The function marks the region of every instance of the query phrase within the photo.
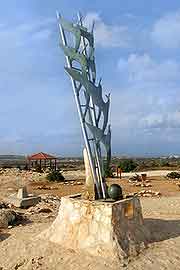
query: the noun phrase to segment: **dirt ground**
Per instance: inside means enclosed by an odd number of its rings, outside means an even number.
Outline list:
[[[162,176],[147,177],[152,187],[149,188],[132,186],[127,179],[108,179],[108,184],[113,183],[121,184],[124,194],[135,192],[148,189],[160,192],[162,195],[156,198],[141,198],[141,202],[145,224],[151,232],[151,241],[148,248],[137,257],[130,261],[128,266],[124,267],[111,262],[109,257],[105,260],[101,258],[94,257],[84,253],[76,252],[70,249],[65,249],[61,246],[49,242],[45,242],[37,238],[40,233],[51,225],[56,216],[50,215],[46,213],[33,215],[29,215],[27,220],[18,225],[0,231],[0,270],[11,270],[15,269],[22,270],[33,270],[37,269],[44,270],[81,270],[97,270],[138,269],[142,270],[157,269],[180,269],[179,260],[180,262],[180,191],[175,181],[167,180]],[[40,195],[47,194],[59,197],[70,194],[82,192],[84,182],[81,176],[76,175],[72,182],[71,176],[67,177],[69,180],[64,183],[49,183],[43,179],[37,182],[25,180],[29,191]],[[2,176],[0,178],[0,200],[7,197],[18,189],[17,181],[17,177]]]
[[[164,177],[160,176],[155,176],[153,177],[148,177],[149,184],[152,186],[147,188],[145,187],[137,187],[128,182],[128,178],[119,179],[117,178],[111,178],[107,179],[107,184],[110,185],[114,183],[115,183],[119,184],[122,188],[124,196],[130,193],[138,192],[144,190],[152,190],[156,192],[160,192],[163,196],[179,196],[180,194],[180,189],[177,184],[178,184],[178,180],[168,180]],[[80,180],[76,181],[66,181],[65,184],[61,183],[50,183],[46,181],[42,181],[41,183],[33,182],[29,183],[28,186],[29,190],[34,193],[39,194],[46,193],[59,196],[63,196],[77,193],[81,193],[83,188],[84,182],[84,180]],[[49,187],[53,188],[51,190],[45,189],[40,189],[38,188],[44,185],[45,187]]]
[[[59,183],[51,183],[47,181],[43,175],[36,181],[32,180],[29,176],[22,176],[16,173],[16,175],[10,174],[0,175],[0,186],[1,184],[0,193],[0,200],[1,200],[13,193],[17,191],[19,183],[26,185],[30,193],[43,194],[49,194],[53,195],[62,196],[78,193],[82,191],[85,180],[85,175],[84,171],[70,171],[65,173],[64,174],[65,178],[65,182]],[[121,185],[124,194],[127,194],[140,191],[149,189],[154,191],[159,192],[164,196],[178,196],[180,192],[180,188],[177,185],[179,180],[167,180],[164,175],[164,171],[158,171],[156,173],[149,171],[151,172],[147,172],[149,182],[152,186],[147,188],[133,186],[132,184],[128,182],[128,176],[132,176],[132,173],[128,173],[127,176],[121,179],[117,178],[111,178],[107,179],[107,184],[109,185],[113,183],[116,183]],[[20,180],[23,178],[23,181]],[[45,188],[41,187],[45,186]],[[156,175],[159,174],[159,176]]]

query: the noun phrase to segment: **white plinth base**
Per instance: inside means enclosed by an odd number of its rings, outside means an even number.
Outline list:
[[[110,258],[115,258],[122,259],[137,255],[146,246],[149,234],[143,224],[142,212],[140,202],[138,198],[130,198],[115,202],[92,201],[84,200],[79,197],[74,195],[74,196],[61,197],[61,204],[57,218],[47,231],[43,232],[42,236],[47,238],[51,241],[58,243],[65,247],[77,250],[78,249],[82,249],[94,255],[102,256]]]

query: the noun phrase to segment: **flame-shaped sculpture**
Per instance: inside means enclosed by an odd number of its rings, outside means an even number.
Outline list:
[[[110,125],[108,125],[108,121],[110,101],[110,94],[106,96],[108,101],[104,101],[102,94],[102,85],[100,80],[98,84],[96,84],[96,69],[94,53],[94,45],[93,26],[90,32],[85,26],[84,28],[81,17],[76,24],[67,21],[59,15],[58,15],[60,30],[62,39],[62,43],[60,45],[66,57],[68,66],[64,68],[71,78],[80,120],[85,142],[93,178],[96,185],[99,198],[105,198],[106,196],[104,181],[104,169],[101,151],[101,144],[104,145],[107,155],[107,166],[110,166],[111,156],[111,132]],[[74,35],[75,41],[74,47],[67,42],[65,32],[67,31]],[[84,94],[86,104],[82,104],[80,97]]]

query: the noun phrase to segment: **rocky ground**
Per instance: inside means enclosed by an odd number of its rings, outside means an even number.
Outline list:
[[[120,182],[125,194],[149,189],[162,194],[152,198],[141,197],[141,201],[145,224],[151,232],[151,240],[147,249],[137,257],[130,261],[129,265],[124,267],[111,262],[109,257],[105,260],[93,257],[87,254],[76,252],[70,249],[65,249],[61,246],[46,242],[37,237],[40,233],[51,225],[57,214],[60,203],[60,196],[81,191],[83,187],[81,176],[73,179],[69,175],[68,181],[62,184],[50,184],[45,181],[44,175],[36,175],[35,173],[26,175],[16,171],[14,176],[14,171],[1,173],[0,180],[1,189],[0,190],[0,211],[12,211],[12,216],[8,215],[12,222],[0,230],[0,270],[24,269],[57,270],[68,270],[91,269],[95,270],[140,269],[180,269],[179,261],[180,257],[180,192],[175,180],[174,182],[160,177],[159,178],[153,177],[148,178],[151,187],[143,187],[134,185],[126,179],[121,180],[113,179],[109,179],[109,183],[114,182]],[[28,185],[29,190],[41,195],[41,202],[37,205],[28,209],[16,209],[12,206],[1,202],[11,194],[17,191],[20,179],[17,182],[17,177],[24,177],[23,181]],[[15,211],[15,222],[13,214]]]

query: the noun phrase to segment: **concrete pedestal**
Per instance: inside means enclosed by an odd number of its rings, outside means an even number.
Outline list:
[[[29,197],[24,198],[20,199],[16,197],[16,194],[12,195],[10,195],[8,199],[8,203],[12,204],[16,207],[20,208],[24,208],[29,207],[35,205],[40,201],[40,197],[31,195],[29,195]]]
[[[144,228],[142,213],[140,202],[138,198],[130,198],[115,202],[91,201],[81,199],[79,195],[73,196],[62,197],[58,216],[49,229],[42,234],[42,236],[47,238],[51,241],[60,244],[64,247],[70,248],[75,250],[82,249],[94,255],[103,256],[107,258],[115,258],[122,259],[137,255],[142,249],[144,249],[148,241],[149,234],[145,227]]]
[[[11,194],[7,200],[8,203],[12,204],[17,207],[21,207],[24,208],[35,205],[40,201],[40,197],[39,196],[31,195],[33,194],[28,194],[26,187],[23,187],[19,189],[17,194]]]

